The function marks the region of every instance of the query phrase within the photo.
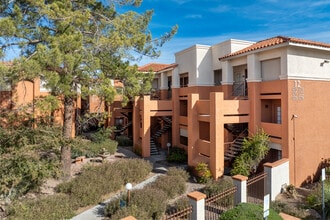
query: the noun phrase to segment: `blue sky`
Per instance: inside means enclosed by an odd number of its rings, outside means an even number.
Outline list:
[[[292,1],[288,0],[221,0],[144,0],[140,8],[133,9],[140,12],[150,9],[154,9],[154,15],[150,25],[150,29],[154,37],[158,37],[163,33],[169,31],[172,26],[177,24],[179,27],[178,32],[172,40],[164,45],[161,50],[163,54],[157,59],[143,58],[137,65],[143,65],[150,62],[167,63],[169,64],[175,62],[174,53],[182,50],[196,44],[212,45],[228,39],[237,39],[253,41],[257,41],[280,35],[330,43],[330,0],[296,0]]]

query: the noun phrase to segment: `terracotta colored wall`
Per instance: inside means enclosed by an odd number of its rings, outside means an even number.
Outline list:
[[[318,176],[317,170],[323,158],[330,158],[329,132],[328,128],[330,127],[329,112],[330,100],[328,94],[330,94],[330,89],[329,82],[323,81],[314,81],[300,80],[299,90],[297,87],[297,81],[291,80],[288,83],[288,115],[287,119],[288,123],[288,130],[289,136],[288,142],[291,147],[289,151],[290,163],[290,180],[295,183],[299,184],[313,180]],[[291,161],[295,161],[295,167],[291,166]],[[298,91],[298,93],[293,94],[293,90]],[[292,118],[293,114],[297,116],[297,118]]]

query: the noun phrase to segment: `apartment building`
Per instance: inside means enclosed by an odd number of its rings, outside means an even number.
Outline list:
[[[238,153],[243,138],[261,128],[270,136],[270,152],[266,159],[270,163],[282,158],[288,158],[290,162],[290,182],[296,186],[313,180],[318,177],[322,160],[330,157],[330,147],[327,140],[330,123],[328,106],[330,106],[330,53],[330,44],[300,39],[280,36],[256,42],[236,40],[228,40],[212,46],[196,45],[175,53],[175,64],[167,65],[150,64],[140,68],[141,72],[152,69],[155,73],[155,96],[136,97],[133,108],[133,136],[134,148],[145,158],[157,152],[157,146],[165,149],[169,146],[175,146],[183,148],[188,152],[188,165],[195,166],[200,162],[208,162],[214,178],[222,177]]]

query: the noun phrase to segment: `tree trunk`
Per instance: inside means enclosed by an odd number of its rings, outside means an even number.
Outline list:
[[[73,98],[68,96],[65,96],[64,101],[64,114],[63,131],[63,135],[65,139],[69,141],[72,137],[72,127],[73,121],[72,123],[73,118],[72,113],[73,115]],[[62,167],[64,178],[64,180],[69,180],[71,177],[71,149],[70,145],[69,145],[66,140],[65,145],[61,147],[61,157]]]

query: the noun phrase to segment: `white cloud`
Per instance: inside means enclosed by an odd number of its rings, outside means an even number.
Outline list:
[[[230,9],[232,8],[227,5],[217,5],[219,6],[210,9],[211,12],[220,13],[226,12],[232,10]]]
[[[188,14],[190,15],[186,15],[185,18],[199,19],[203,17],[202,16],[201,14]]]

